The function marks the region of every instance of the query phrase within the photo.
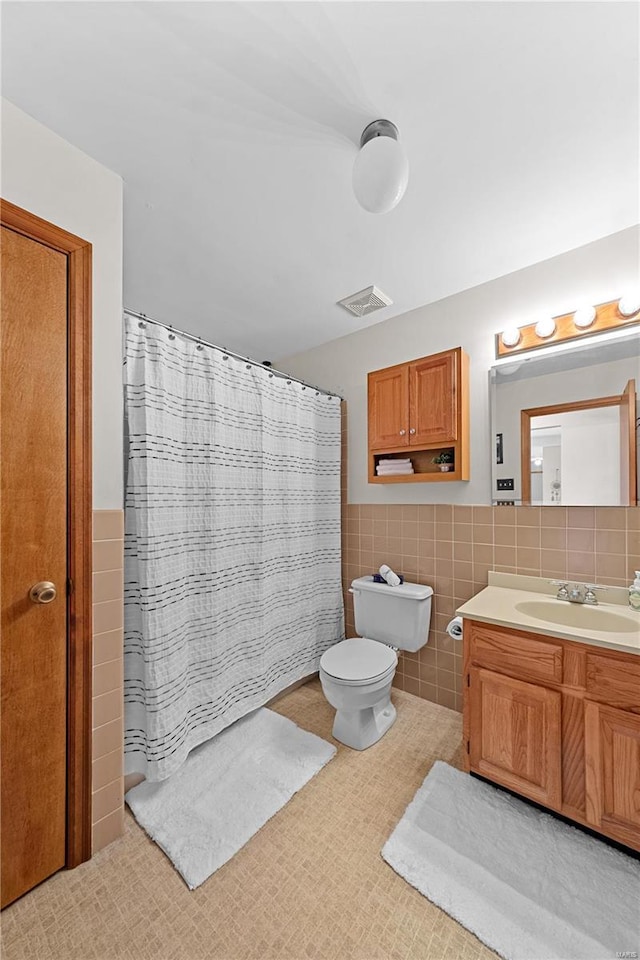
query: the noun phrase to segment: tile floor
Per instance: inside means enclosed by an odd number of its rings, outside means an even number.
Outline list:
[[[467,931],[409,886],[380,858],[379,851],[436,758],[460,764],[461,714],[399,690],[392,694],[399,709],[396,724],[378,744],[361,754],[339,744],[337,756],[228,863],[195,891],[191,893],[160,850],[127,813],[125,835],[95,855],[92,860],[73,871],[61,872],[2,912],[3,960],[246,960],[486,960],[496,956]],[[330,741],[333,715],[316,679],[282,698],[273,708]]]

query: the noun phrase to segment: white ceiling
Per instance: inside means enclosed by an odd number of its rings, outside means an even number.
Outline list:
[[[125,305],[260,359],[288,355],[587,243],[638,222],[638,7],[635,3],[279,2],[2,3],[3,95],[121,176],[125,182]],[[410,183],[402,203],[388,215],[374,216],[359,208],[351,190],[351,171],[363,126],[381,116],[397,123],[410,160]],[[349,316],[335,301],[375,282],[395,303],[363,321]]]

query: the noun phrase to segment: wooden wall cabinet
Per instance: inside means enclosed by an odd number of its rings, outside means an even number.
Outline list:
[[[468,358],[460,347],[451,350],[368,373],[369,481],[379,483],[469,480],[469,427]],[[380,459],[401,458],[411,457],[415,474],[398,477],[376,476],[376,465]],[[443,473],[431,458],[447,450],[453,458],[453,469]]]
[[[640,852],[640,656],[591,645],[533,634],[464,619],[464,733],[467,769]]]

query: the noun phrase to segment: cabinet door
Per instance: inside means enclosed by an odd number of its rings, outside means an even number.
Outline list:
[[[373,449],[388,449],[408,445],[408,364],[400,365],[369,373],[368,380],[368,403],[369,447]]]
[[[470,710],[470,764],[472,770],[549,807],[559,809],[561,805],[561,694],[555,691],[479,668],[471,668],[469,696]]]
[[[585,705],[586,815],[587,821],[616,839],[640,850],[640,715],[586,700]]]
[[[409,387],[410,409],[409,413],[410,443],[423,445],[429,444],[454,442],[457,438],[456,403],[456,365],[457,351],[448,351],[409,365]]]

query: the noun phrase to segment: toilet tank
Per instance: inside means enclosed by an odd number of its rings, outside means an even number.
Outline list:
[[[406,651],[415,652],[427,643],[431,613],[432,587],[406,582],[396,587],[375,583],[370,575],[352,580],[351,586],[354,602],[355,628],[360,636],[379,641]]]

